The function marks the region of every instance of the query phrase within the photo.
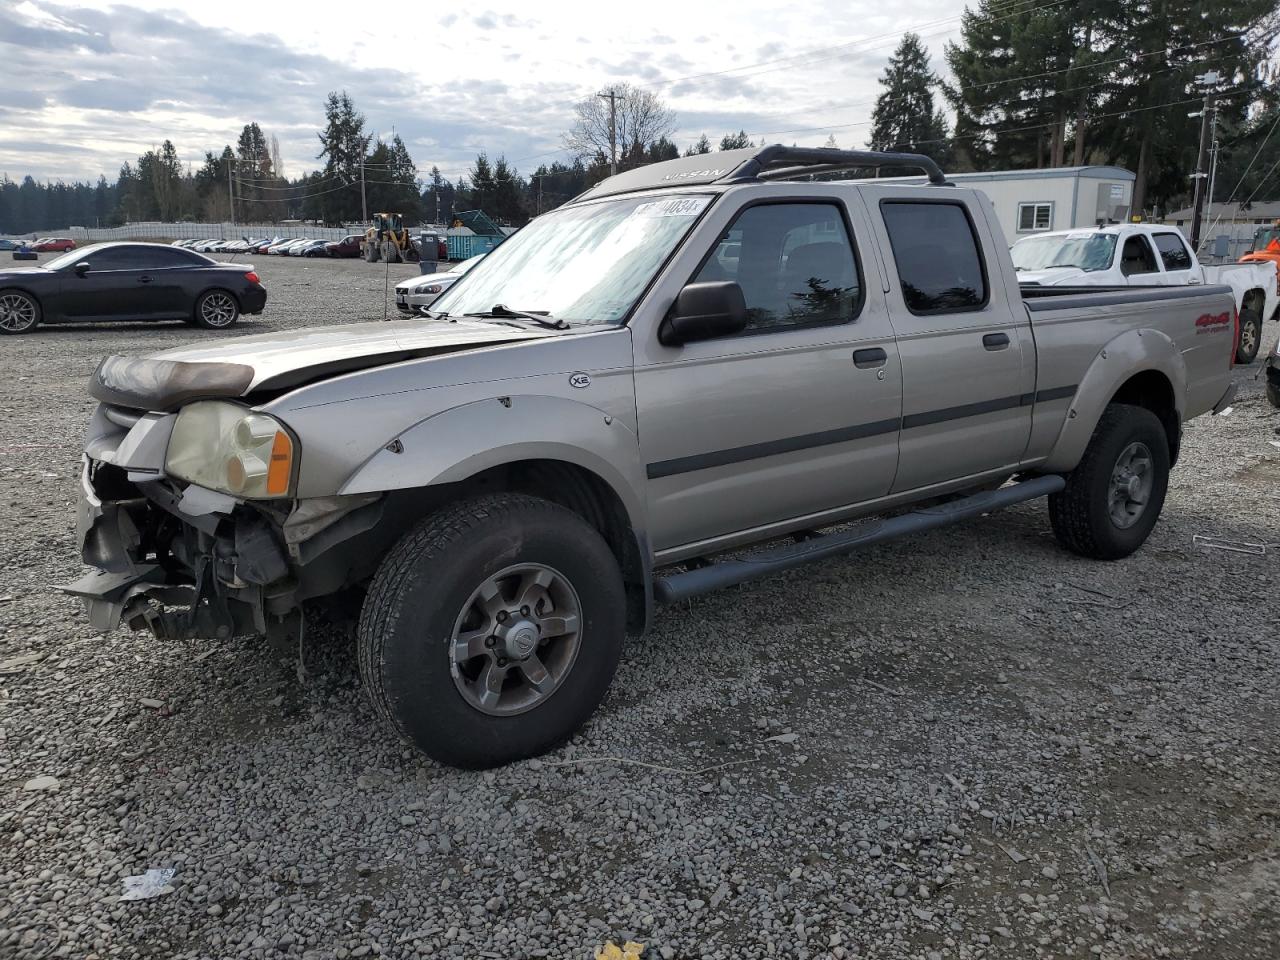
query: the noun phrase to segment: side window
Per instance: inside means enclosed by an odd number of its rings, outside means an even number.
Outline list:
[[[914,315],[979,310],[988,300],[986,277],[977,237],[966,210],[960,203],[941,201],[912,202],[904,201],[882,201],[881,208],[907,307]]]
[[[131,248],[125,247],[113,247],[93,252],[87,258],[91,269],[97,271],[134,269],[140,266]]]
[[[1177,271],[1188,270],[1192,268],[1192,258],[1180,235],[1171,233],[1157,233],[1152,236],[1167,271]]]
[[[203,257],[174,248],[156,245],[154,250],[147,251],[145,257],[145,266],[156,268],[190,267],[200,265],[207,262]]]
[[[1144,236],[1138,235],[1133,235],[1126,240],[1122,249],[1121,264],[1121,271],[1124,276],[1132,276],[1159,272],[1152,251]]]
[[[766,204],[747,208],[732,223],[698,273],[693,282],[734,281],[742,288],[747,307],[749,331],[778,329],[810,324],[846,322],[855,316],[861,297],[860,277],[853,250],[840,209],[832,203]]]

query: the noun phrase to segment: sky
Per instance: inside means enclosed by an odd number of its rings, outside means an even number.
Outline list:
[[[346,89],[367,119],[367,130],[383,138],[399,133],[423,175],[435,164],[451,180],[465,175],[478,152],[501,156],[526,175],[543,162],[569,158],[560,139],[572,121],[574,102],[622,81],[659,93],[676,115],[675,140],[682,150],[705,131],[715,144],[723,133],[745,128],[754,140],[819,145],[833,134],[841,147],[865,147],[880,73],[905,30],[920,33],[940,73],[944,42],[956,39],[963,3],[946,0],[845,0],[784,4],[771,0],[649,0],[605,5],[544,0],[540,3],[358,3],[329,0],[201,0],[197,3],[174,0],[0,0],[0,172],[15,178],[94,180],[103,172],[113,181],[122,163],[169,138],[184,161],[198,167],[208,149],[219,153],[251,120],[279,139],[285,174],[293,178],[315,168],[327,92]]]

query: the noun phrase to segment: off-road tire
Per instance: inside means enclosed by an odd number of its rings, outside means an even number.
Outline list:
[[[366,262],[373,263],[378,261],[379,257],[379,252],[377,244],[372,242],[367,242],[364,248],[364,258]]]
[[[620,657],[625,633],[625,593],[617,561],[601,535],[574,512],[548,501],[520,494],[497,494],[454,503],[423,519],[388,552],[374,577],[363,604],[357,633],[359,673],[378,714],[407,741],[434,760],[457,767],[483,769],[541,754],[564,742],[591,716],[608,689]],[[489,715],[469,704],[454,682],[450,650],[455,624],[473,591],[491,575],[519,562],[554,566],[573,586],[581,605],[581,636],[576,658],[556,689],[526,712],[510,716]]]
[[[1158,519],[1167,491],[1170,463],[1167,435],[1158,417],[1145,408],[1114,402],[1105,409],[1080,462],[1068,477],[1066,489],[1049,497],[1049,512],[1053,531],[1061,545],[1072,552],[1092,559],[1115,560],[1128,556],[1144,543]],[[1113,522],[1109,508],[1112,473],[1121,454],[1134,442],[1145,444],[1151,454],[1153,467],[1152,488],[1142,512],[1132,526],[1122,528]]]
[[[383,258],[389,263],[400,263],[399,249],[395,243],[391,241],[386,241],[383,246]]]
[[[1235,362],[1239,364],[1247,364],[1252,362],[1258,354],[1262,338],[1262,318],[1260,313],[1253,309],[1245,309],[1239,315],[1239,323],[1240,327],[1235,356]]]
[[[197,298],[190,321],[196,327],[213,330],[229,329],[237,323],[241,315],[239,303],[235,295],[225,289],[215,288],[204,292]]]
[[[1280,408],[1280,386],[1272,382],[1267,382],[1265,389],[1265,394],[1267,399],[1272,406],[1276,408]]]
[[[42,307],[37,299],[24,291],[9,289],[0,289],[0,334],[13,335],[31,332],[40,324],[42,317]]]

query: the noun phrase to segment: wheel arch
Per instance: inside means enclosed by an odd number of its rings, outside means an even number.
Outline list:
[[[1052,452],[1040,469],[1049,472],[1069,472],[1078,464],[1105,410],[1113,403],[1129,403],[1149,409],[1160,419],[1169,441],[1171,464],[1176,461],[1179,450],[1187,381],[1185,363],[1177,346],[1168,336],[1157,330],[1147,328],[1130,330],[1113,339],[1098,353],[1081,379]]]

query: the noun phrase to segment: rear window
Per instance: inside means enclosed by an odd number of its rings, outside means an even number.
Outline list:
[[[1192,263],[1190,254],[1180,235],[1171,233],[1158,233],[1153,235],[1154,242],[1164,264],[1165,269],[1170,271],[1191,269]]]
[[[906,305],[913,314],[931,314],[975,310],[984,306],[988,298],[986,273],[975,231],[965,208],[960,203],[944,201],[882,201],[881,210],[889,237]]]

